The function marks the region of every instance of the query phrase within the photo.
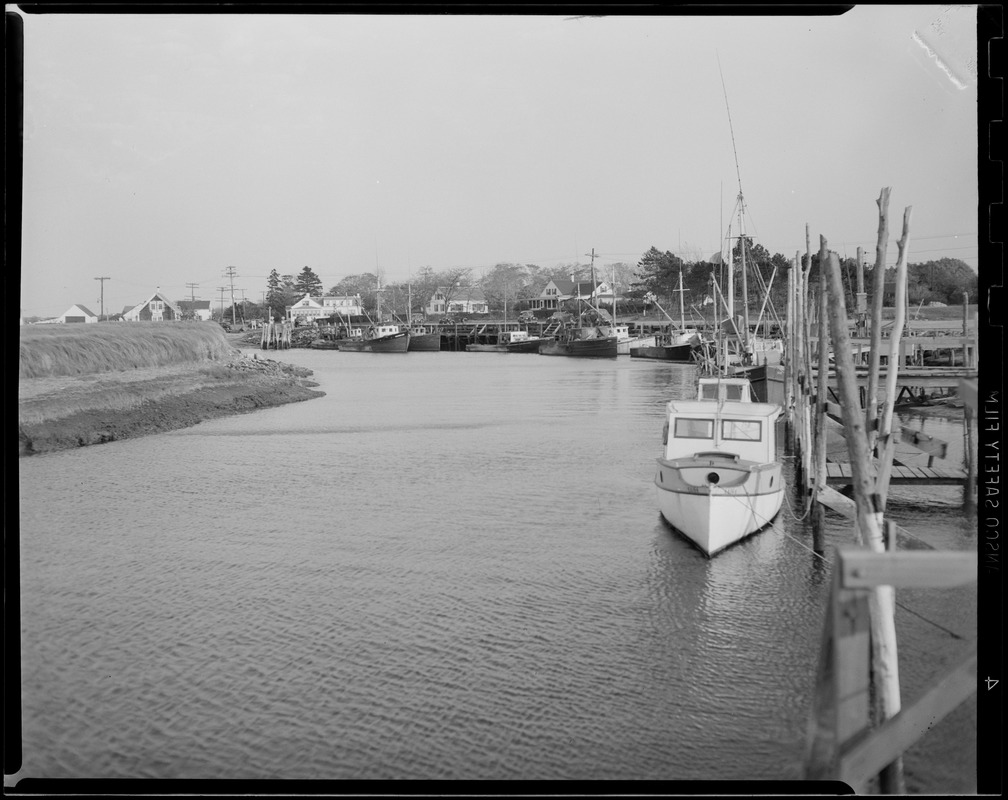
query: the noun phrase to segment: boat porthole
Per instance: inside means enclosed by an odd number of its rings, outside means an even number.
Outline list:
[[[707,475],[707,481],[711,484],[718,484],[720,479],[718,473],[712,472]]]

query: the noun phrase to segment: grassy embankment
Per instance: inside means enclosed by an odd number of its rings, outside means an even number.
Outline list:
[[[310,371],[255,356],[249,359],[233,347],[221,327],[206,323],[103,323],[99,324],[21,326],[20,333],[19,386],[19,455],[25,455],[111,441],[186,427],[208,419],[321,396],[308,378]]]

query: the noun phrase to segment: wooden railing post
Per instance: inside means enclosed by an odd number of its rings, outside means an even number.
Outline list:
[[[976,581],[978,568],[975,555],[961,552],[894,552],[874,553],[862,547],[845,546],[838,549],[828,607],[824,623],[815,689],[810,713],[806,758],[806,778],[813,780],[841,780],[858,793],[867,792],[874,777],[879,776],[882,793],[906,793],[901,781],[888,767],[901,761],[901,755],[932,727],[976,691],[977,648],[975,640],[959,662],[906,708],[871,730],[869,708],[869,600],[871,591],[879,586],[952,587]]]

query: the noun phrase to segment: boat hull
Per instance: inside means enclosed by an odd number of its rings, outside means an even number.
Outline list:
[[[769,525],[782,507],[784,488],[781,463],[759,464],[716,455],[711,456],[669,460],[658,458],[655,479],[658,507],[665,520],[709,557]]]
[[[509,343],[505,345],[506,352],[511,353],[538,353],[540,344],[542,340],[538,338],[532,338],[527,340]]]
[[[407,348],[409,352],[431,352],[440,351],[441,347],[441,337],[440,333],[436,333],[410,334],[410,340]]]
[[[653,336],[646,336],[627,339],[618,341],[617,349],[619,355],[629,355],[632,348],[654,347],[656,344],[656,338]]]
[[[662,345],[650,347],[632,347],[629,351],[631,358],[637,358],[672,361],[677,362],[691,362],[693,349],[692,344],[681,344],[677,345]]]
[[[465,346],[465,352],[507,352],[506,346],[497,344],[469,344]]]
[[[406,353],[409,346],[410,336],[406,331],[372,339],[356,340],[345,340],[338,343],[339,351],[352,352],[397,353]]]
[[[544,340],[538,344],[538,353],[544,355],[595,358],[616,358],[618,354],[617,346],[618,342],[616,336],[585,339],[576,339],[568,341],[550,340]]]

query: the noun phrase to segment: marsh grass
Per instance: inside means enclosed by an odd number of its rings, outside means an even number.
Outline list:
[[[23,379],[63,376],[76,376],[177,365],[229,360],[236,354],[219,325],[202,322],[173,322],[169,323],[112,323],[20,326],[19,377]]]
[[[140,370],[127,373],[132,380],[123,380],[116,376],[104,377],[97,375],[71,380],[44,379],[25,397],[19,398],[19,423],[23,425],[41,424],[78,413],[99,410],[106,412],[124,412],[138,408],[145,403],[233,383],[240,377],[225,365],[211,362],[199,365],[178,365],[157,370],[156,376],[151,370]]]

